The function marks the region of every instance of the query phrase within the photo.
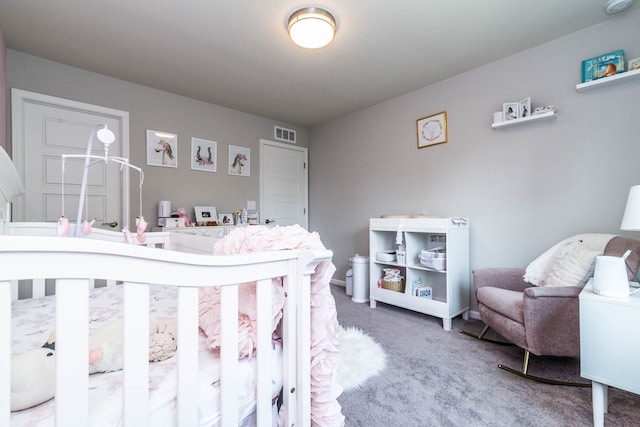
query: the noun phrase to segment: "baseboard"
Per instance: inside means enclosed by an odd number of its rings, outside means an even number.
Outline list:
[[[480,312],[469,310],[468,314],[469,316],[469,318],[476,320],[481,320],[479,313]]]

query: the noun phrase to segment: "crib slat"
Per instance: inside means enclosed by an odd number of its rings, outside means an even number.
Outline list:
[[[11,284],[11,295],[12,301],[14,301],[18,300],[19,296],[19,282],[18,280],[14,280],[10,282]]]
[[[56,284],[56,307],[65,307],[56,311],[56,335],[55,339],[56,355],[56,397],[55,401],[56,415],[56,425],[63,426],[88,425],[88,361],[89,287],[88,280],[74,279],[57,279]]]
[[[272,353],[271,348],[272,344],[270,331],[272,323],[271,319],[272,315],[272,279],[258,281],[256,290],[257,308],[256,314],[257,322],[257,355],[256,359],[257,373],[257,423],[258,427],[265,427],[271,425],[271,379],[272,365],[271,361]]]
[[[221,365],[221,373],[220,377],[221,381],[221,403],[220,401],[222,427],[238,427],[238,394],[236,380],[238,369],[238,286],[222,286],[220,290],[221,322],[221,335],[220,339],[221,347],[220,353]]]
[[[148,426],[149,397],[149,285],[137,283],[123,283],[124,299],[124,329],[123,394],[124,426]]]
[[[290,275],[282,279],[286,296],[282,321],[283,341],[283,401],[285,421],[285,426],[296,425],[295,411],[297,407],[296,378],[296,350],[297,346],[296,331],[296,279],[295,275]]]
[[[297,379],[296,381],[298,390],[297,403],[297,413],[300,418],[295,426],[306,427],[310,426],[310,418],[301,418],[301,414],[309,414],[311,409],[311,395],[310,391],[311,365],[311,330],[310,309],[298,309],[296,314],[297,318]],[[310,275],[306,274],[299,274],[297,282],[297,307],[311,307],[310,294]]]
[[[33,279],[32,282],[32,293],[33,291],[32,297],[35,298],[41,297],[45,296],[45,279]]]
[[[5,349],[11,349],[11,311],[12,283],[8,281],[2,281],[0,284],[0,348],[4,350],[0,352],[0,377],[5,378],[10,378],[11,352]],[[10,425],[10,381],[2,381],[0,384],[0,425],[6,426]]]
[[[177,359],[178,369],[177,426],[186,427],[198,425],[198,352],[193,350],[198,348],[198,300],[199,292],[198,288],[184,287],[178,287],[178,338]]]

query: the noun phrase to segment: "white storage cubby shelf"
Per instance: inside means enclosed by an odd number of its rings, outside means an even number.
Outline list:
[[[370,307],[375,308],[378,301],[444,319],[443,328],[449,332],[452,327],[452,319],[461,314],[467,319],[470,301],[469,234],[469,220],[461,218],[437,217],[426,217],[422,218],[370,218]],[[446,269],[442,271],[431,270],[419,264],[420,251],[446,247]],[[376,252],[396,249],[396,238],[398,229],[403,231],[406,248],[406,264],[401,265],[396,262],[381,262],[376,259]],[[378,282],[382,277],[384,268],[399,268],[405,280],[405,292],[399,292],[379,287]],[[424,285],[432,288],[432,299],[423,298],[412,295],[412,283],[420,279]]]

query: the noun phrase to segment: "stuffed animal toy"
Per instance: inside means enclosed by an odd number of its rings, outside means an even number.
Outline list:
[[[55,396],[55,366],[54,333],[52,333],[46,343],[40,348],[28,351],[13,357],[11,361],[11,411],[16,411],[32,407],[49,400]]]
[[[178,213],[178,217],[180,218],[184,218],[185,220],[185,226],[188,227],[190,226],[190,220],[189,216],[188,216],[185,208],[179,208],[175,211]]]
[[[13,357],[11,364],[11,411],[15,411],[30,408],[49,400],[55,396],[55,331],[50,334],[46,343],[40,348],[34,349]],[[123,322],[120,320],[105,326],[96,331],[89,336],[89,374],[122,370],[123,365],[122,349],[123,345]],[[155,362],[164,360],[173,356],[177,348],[177,325],[175,321],[150,322],[149,331],[149,362]]]

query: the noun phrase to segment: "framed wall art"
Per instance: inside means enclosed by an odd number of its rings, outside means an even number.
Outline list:
[[[229,157],[229,166],[228,173],[231,175],[250,176],[250,149],[245,147],[240,147],[232,145],[229,145],[228,151]]]
[[[447,136],[447,119],[446,112],[442,112],[419,119],[416,122],[417,139],[418,149],[434,145],[446,143],[448,139]]]
[[[194,137],[191,140],[191,169],[196,170],[210,172],[217,172],[217,142]]]
[[[177,168],[178,157],[177,142],[177,134],[152,130],[146,130],[146,141],[147,165],[153,166],[170,167]]]

